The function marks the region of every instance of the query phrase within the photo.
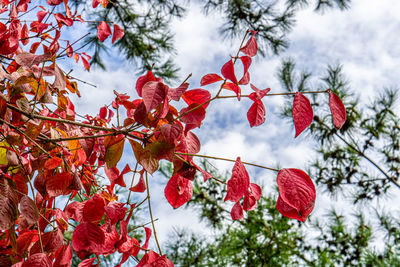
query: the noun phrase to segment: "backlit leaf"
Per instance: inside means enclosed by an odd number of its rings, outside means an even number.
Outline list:
[[[166,198],[173,208],[177,208],[189,201],[192,196],[193,192],[193,187],[192,182],[177,174],[171,177],[166,186],[164,191],[165,195]]]
[[[329,93],[329,105],[331,112],[334,126],[338,129],[341,129],[344,124],[346,120],[346,111],[344,106],[340,98],[334,93],[330,90]]]
[[[107,136],[106,139],[113,139],[109,142],[113,144],[106,146],[106,148],[105,161],[107,165],[108,168],[111,168],[115,167],[121,158],[123,153],[125,138],[117,136]]]
[[[209,91],[202,89],[193,89],[185,92],[182,96],[183,100],[189,105],[193,104],[194,103],[198,104],[202,104],[210,100],[211,99],[211,95]],[[209,103],[208,103],[201,106],[205,109],[206,109]]]
[[[105,22],[103,21],[98,25],[97,30],[97,35],[100,41],[102,42],[106,39],[111,35],[111,31],[110,26]]]
[[[313,209],[315,201],[316,196],[316,192],[315,187],[312,181],[308,175],[304,172],[298,169],[283,169],[279,171],[277,178],[277,182],[279,190],[279,195],[281,199],[281,202],[277,203],[277,209],[285,216],[292,218],[297,219],[304,222]]]
[[[239,201],[237,202],[236,202],[231,211],[231,216],[233,220],[237,220],[245,218],[244,217],[243,209],[240,203],[240,201]]]
[[[90,222],[86,222],[80,224],[75,228],[72,239],[72,247],[76,252],[85,251],[93,253],[101,252],[103,244],[104,244],[105,238],[104,232],[95,224]]]
[[[264,123],[265,121],[265,115],[266,113],[264,105],[261,100],[257,100],[259,101],[255,101],[250,108],[247,113],[247,117],[251,127],[258,126]]]
[[[237,202],[244,196],[248,189],[249,188],[250,180],[248,173],[240,159],[240,157],[237,157],[236,162],[232,170],[232,176],[227,183],[227,194],[224,200],[225,201],[229,200],[233,202]]]
[[[163,83],[154,81],[155,82],[152,81],[148,82],[143,86],[142,91],[143,102],[146,108],[146,111],[149,112],[163,102],[166,96],[166,91],[165,86]]]
[[[243,47],[239,50],[248,56],[251,57],[256,56],[258,48],[257,42],[254,36],[255,35],[252,35],[244,47]]]
[[[112,40],[112,44],[114,44],[114,42],[121,39],[124,35],[124,29],[122,29],[119,25],[115,24],[113,26],[113,33]]]
[[[308,127],[311,123],[313,119],[313,112],[311,104],[309,100],[302,93],[298,92],[295,95],[293,103],[293,109],[292,111],[294,124],[296,132],[295,137],[296,137]]]
[[[90,222],[96,222],[101,220],[104,214],[104,210],[105,204],[103,198],[99,195],[101,194],[97,193],[93,197],[86,201],[86,202],[83,209],[83,221]]]
[[[223,80],[223,78],[217,74],[211,73],[213,74],[208,74],[202,77],[201,82],[201,86],[203,86],[217,82]]]
[[[237,79],[235,75],[234,69],[234,65],[232,59],[231,59],[226,63],[224,64],[221,70],[221,72],[224,77],[225,78],[231,80],[234,84],[238,84]]]

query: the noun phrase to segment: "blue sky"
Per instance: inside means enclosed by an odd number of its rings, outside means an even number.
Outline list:
[[[299,70],[303,69],[312,72],[317,76],[325,73],[328,64],[342,64],[346,76],[352,88],[356,90],[362,102],[366,103],[385,87],[398,86],[400,74],[400,39],[399,35],[400,23],[400,1],[392,0],[375,1],[371,0],[355,0],[348,11],[329,10],[322,14],[307,8],[297,14],[297,24],[289,35],[290,47],[280,56],[257,57],[250,70],[252,82],[259,88],[272,88],[271,93],[282,92],[276,76],[277,68],[282,58],[293,58]],[[267,119],[264,125],[251,129],[246,119],[246,113],[251,104],[247,98],[238,103],[236,100],[222,100],[211,104],[208,110],[208,115],[201,128],[193,131],[200,137],[202,145],[201,154],[235,159],[239,155],[243,160],[273,167],[279,164],[283,167],[305,168],[314,155],[311,138],[304,133],[295,140],[293,125],[278,118],[278,111],[283,102],[283,97],[267,97],[264,102],[267,110]],[[194,74],[190,80],[190,89],[199,88],[201,77],[208,73],[218,73],[221,67],[238,48],[240,40],[224,41],[219,37],[218,28],[223,21],[216,15],[205,17],[198,6],[192,4],[185,18],[174,21],[171,27],[175,33],[176,61],[181,70],[180,75],[182,80],[190,73]],[[113,63],[114,68],[103,71],[95,69],[88,73],[78,66],[75,76],[99,86],[95,88],[82,84],[78,85],[83,97],[74,102],[80,114],[96,114],[101,106],[110,103],[113,98],[113,90],[136,97],[135,86],[135,66],[122,62]],[[174,226],[199,228],[203,227],[190,210],[182,209],[172,210],[163,195],[163,190],[166,180],[156,175],[152,179],[152,197],[155,207],[155,217],[160,218],[156,223],[159,236],[162,242],[166,240],[168,234]],[[317,201],[313,216],[321,216],[328,206],[336,206],[341,210],[343,201],[339,199],[331,199],[318,191]],[[252,180],[268,185],[274,184],[276,178],[274,173],[247,168]],[[215,162],[213,164],[223,170],[232,168],[233,164],[225,162]],[[215,89],[210,85],[207,89],[215,93]],[[128,162],[130,158],[124,158],[123,162]]]

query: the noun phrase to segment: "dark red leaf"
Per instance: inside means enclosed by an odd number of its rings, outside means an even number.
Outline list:
[[[146,111],[149,112],[160,104],[165,100],[166,94],[166,86],[161,82],[151,81],[149,82],[148,82],[143,86],[142,91],[143,102],[146,108]]]
[[[291,218],[297,219],[304,222],[313,209],[315,201],[316,196],[316,192],[315,187],[312,181],[308,175],[304,172],[298,169],[283,169],[279,171],[277,178],[277,182],[279,189],[279,195],[282,201],[278,204],[277,202],[277,209],[285,216]]]
[[[251,57],[256,56],[258,48],[257,42],[254,36],[255,35],[252,35],[244,47],[243,47],[239,50],[248,56]]]
[[[72,258],[73,254],[71,246],[68,244],[64,244],[61,250],[60,249],[57,253],[53,267],[64,267],[71,266],[72,262]]]
[[[80,224],[75,228],[72,239],[72,245],[73,249],[77,252],[86,251],[84,252],[96,253],[101,252],[103,245],[105,241],[105,237],[104,233],[98,226],[94,224],[89,222],[85,222]]]
[[[18,197],[13,187],[11,182],[7,179],[3,178],[0,178],[0,183],[1,181],[0,188],[0,230],[8,230],[15,222],[18,216]]]
[[[296,132],[295,138],[296,137],[308,127],[311,123],[313,119],[313,110],[310,102],[302,93],[298,92],[297,92],[294,98],[293,105],[293,109],[292,111],[294,124]]]
[[[73,178],[73,177],[72,173],[67,172],[63,172],[63,173],[56,174],[52,176],[46,178],[46,189],[49,195],[49,196],[54,197],[69,194],[71,191],[70,186],[72,182]]]
[[[98,25],[97,30],[97,35],[100,41],[102,42],[106,39],[111,35],[111,29],[109,25],[105,22],[103,21]]]
[[[64,212],[70,218],[76,221],[77,222],[82,222],[83,218],[83,211],[85,202],[80,202],[74,201],[67,206]]]
[[[39,218],[39,213],[35,203],[32,199],[25,195],[25,196],[22,197],[20,203],[20,208],[21,214],[25,217],[28,222],[28,223],[33,224],[37,222]]]
[[[38,254],[31,255],[27,260],[22,263],[21,267],[51,267],[52,265],[52,263],[50,259],[46,254],[42,253],[36,253]]]
[[[54,156],[56,157],[51,157],[51,158],[46,160],[44,164],[44,169],[48,170],[52,170],[58,167],[62,163],[62,159],[58,157]]]
[[[202,77],[201,82],[201,86],[203,86],[217,82],[223,80],[223,78],[217,74],[213,74],[215,73],[211,74],[208,74]]]
[[[211,95],[209,91],[202,89],[193,89],[185,92],[182,96],[183,100],[190,106],[190,105],[195,103],[198,104],[202,104],[210,100],[211,99]],[[209,103],[208,103],[201,106],[205,109],[207,108]]]
[[[166,186],[164,191],[165,195],[166,198],[173,208],[177,208],[189,201],[192,196],[193,191],[193,187],[192,182],[178,174],[171,177]]]
[[[239,200],[238,202],[236,202],[231,211],[231,216],[233,220],[237,220],[245,218],[244,217],[242,206],[241,205]]]
[[[346,111],[344,106],[340,98],[334,93],[330,90],[329,91],[329,105],[331,112],[334,126],[338,129],[341,129],[344,124],[346,120]]]
[[[83,209],[83,221],[90,222],[96,222],[101,220],[104,214],[104,208],[105,204],[103,199],[98,192],[97,194],[88,200],[86,202]]]
[[[247,113],[247,117],[251,127],[258,126],[264,123],[265,121],[265,115],[266,113],[264,105],[261,100],[257,100],[259,101],[255,101],[250,108]]]
[[[86,259],[82,261],[78,264],[78,267],[93,267],[93,263],[96,258],[96,257],[92,258]]]
[[[112,40],[112,44],[114,44],[114,42],[121,39],[124,35],[124,29],[122,29],[119,25],[115,24],[113,26],[113,33]]]
[[[170,144],[175,144],[182,134],[183,130],[182,126],[180,124],[176,123],[174,124],[165,124],[160,127],[160,130],[161,134],[166,142]]]
[[[244,196],[247,191],[249,187],[250,181],[248,173],[240,159],[240,157],[238,157],[234,166],[232,170],[232,175],[231,179],[227,182],[227,194],[224,200],[225,201],[229,200],[233,202],[237,202]]]
[[[226,63],[224,64],[221,70],[221,72],[224,77],[225,78],[231,80],[234,84],[238,84],[237,79],[235,75],[234,69],[234,65],[232,59],[231,59]]]

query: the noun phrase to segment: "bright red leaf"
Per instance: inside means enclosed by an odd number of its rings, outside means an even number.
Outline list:
[[[107,22],[102,21],[98,26],[97,29],[97,33],[98,39],[102,42],[106,39],[111,35],[111,29]]]
[[[304,222],[313,209],[315,201],[316,196],[316,192],[315,187],[312,181],[308,175],[304,172],[298,169],[283,169],[279,171],[277,178],[277,182],[279,190],[280,201],[278,197],[277,207],[276,207],[281,214],[287,217],[299,220]]]
[[[183,100],[189,105],[193,104],[194,103],[198,104],[202,104],[210,100],[211,99],[211,95],[209,91],[202,89],[193,89],[185,92],[182,96]],[[201,106],[205,109],[207,108],[209,103],[208,103]]]
[[[143,172],[140,172],[140,177],[138,183],[134,186],[129,189],[130,190],[134,192],[144,192],[146,189],[146,184],[143,176]]]
[[[243,209],[240,203],[240,201],[239,201],[237,202],[236,202],[231,211],[231,216],[233,220],[237,220],[245,218],[244,217]]]
[[[344,106],[340,98],[334,93],[330,90],[329,91],[329,105],[331,112],[334,126],[338,129],[341,129],[344,124],[346,120],[346,111]]]
[[[166,94],[166,87],[162,82],[150,81],[143,86],[142,91],[143,102],[146,108],[146,111],[149,112],[160,104],[165,100]]]
[[[292,111],[294,124],[296,132],[295,137],[296,137],[308,127],[311,123],[313,119],[313,110],[310,102],[302,93],[298,92],[295,95],[293,102],[293,109]]]
[[[121,39],[124,35],[124,29],[122,29],[119,25],[115,24],[113,26],[113,33],[112,40],[112,44],[114,44],[114,42]]]
[[[164,191],[165,195],[166,198],[173,208],[177,208],[189,201],[192,196],[193,191],[193,187],[192,182],[177,174],[171,177],[166,186]]]
[[[226,82],[223,86],[224,89],[227,89],[233,91],[237,96],[238,101],[240,101],[241,93],[241,88],[237,85],[233,83],[229,82]]]
[[[252,35],[244,47],[243,47],[239,50],[248,56],[251,57],[252,57],[256,55],[257,53],[258,47],[256,39],[254,36],[254,34],[252,34]]]
[[[234,69],[234,65],[232,59],[231,59],[226,63],[224,64],[221,70],[221,72],[224,77],[224,78],[228,79],[234,83],[235,84],[239,83],[238,82],[237,79],[235,75]]]
[[[247,113],[247,117],[251,127],[259,126],[265,122],[265,113],[266,115],[265,107],[261,100],[257,100],[259,101],[255,101],[250,108]]]
[[[232,170],[232,176],[228,182],[227,183],[227,194],[224,200],[225,201],[229,200],[233,202],[237,202],[244,196],[247,191],[249,187],[250,181],[248,173],[240,159],[240,157],[237,157],[236,162]]]
[[[90,222],[86,222],[80,224],[75,228],[72,239],[72,246],[75,251],[78,252],[101,253],[103,245],[105,241],[105,237],[104,233],[97,225]]]
[[[105,204],[103,198],[101,197],[99,193],[98,193],[93,196],[93,197],[86,201],[86,202],[83,209],[83,221],[90,222],[97,222],[101,220],[104,214],[104,210]]]
[[[197,127],[200,127],[203,120],[204,120],[206,113],[205,108],[204,110],[203,106],[197,107],[200,105],[198,104],[194,103],[183,109],[180,112],[181,117],[180,119],[184,124],[185,122],[185,132],[187,132]]]
[[[223,80],[223,78],[217,74],[213,74],[215,73],[211,74],[208,74],[202,77],[201,82],[201,86],[203,86],[217,82]]]

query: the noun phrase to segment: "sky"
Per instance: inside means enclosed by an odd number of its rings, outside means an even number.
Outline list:
[[[341,64],[347,79],[362,103],[367,103],[385,87],[397,87],[400,74],[400,36],[397,31],[400,27],[400,0],[354,0],[349,11],[328,10],[321,14],[307,8],[298,13],[296,26],[289,35],[290,47],[279,56],[257,57],[250,69],[252,83],[259,88],[271,88],[271,93],[282,92],[276,73],[282,59],[291,58],[295,60],[298,70],[306,70],[318,76],[325,74],[327,65]],[[206,119],[200,129],[193,130],[201,140],[202,147],[199,154],[235,159],[239,155],[243,161],[251,162],[271,167],[277,166],[304,169],[314,156],[312,138],[304,133],[294,140],[294,128],[291,122],[280,118],[278,114],[283,101],[282,97],[269,97],[263,101],[267,110],[266,123],[259,127],[250,128],[245,115],[252,102],[246,99],[239,102],[233,99],[218,101],[210,105]],[[185,18],[173,21],[172,28],[175,34],[176,55],[174,60],[181,69],[180,76],[182,81],[190,72],[194,75],[189,79],[190,89],[199,88],[201,77],[208,73],[219,73],[221,67],[236,51],[241,40],[222,40],[219,36],[218,28],[223,23],[217,15],[205,16],[200,7],[192,3]],[[76,76],[98,87],[79,84],[82,97],[74,102],[79,114],[96,114],[102,105],[110,103],[113,98],[113,90],[135,96],[136,67],[121,61],[120,66],[104,71],[95,69],[88,73],[76,67]],[[159,219],[156,224],[159,239],[162,243],[166,241],[173,227],[187,227],[200,231],[204,230],[204,225],[200,223],[193,212],[188,209],[181,208],[172,210],[162,193],[167,180],[155,174],[150,181],[155,217]],[[317,190],[317,199],[315,209],[311,216],[322,216],[328,207],[334,206],[344,210],[342,199],[332,199]],[[248,168],[251,181],[260,183],[269,189],[275,182],[276,174],[270,171]],[[212,163],[222,170],[233,168],[233,163],[219,161]],[[209,85],[208,89],[215,94],[215,88]],[[130,159],[124,158],[121,167]],[[318,86],[318,80],[313,80],[314,85]]]

